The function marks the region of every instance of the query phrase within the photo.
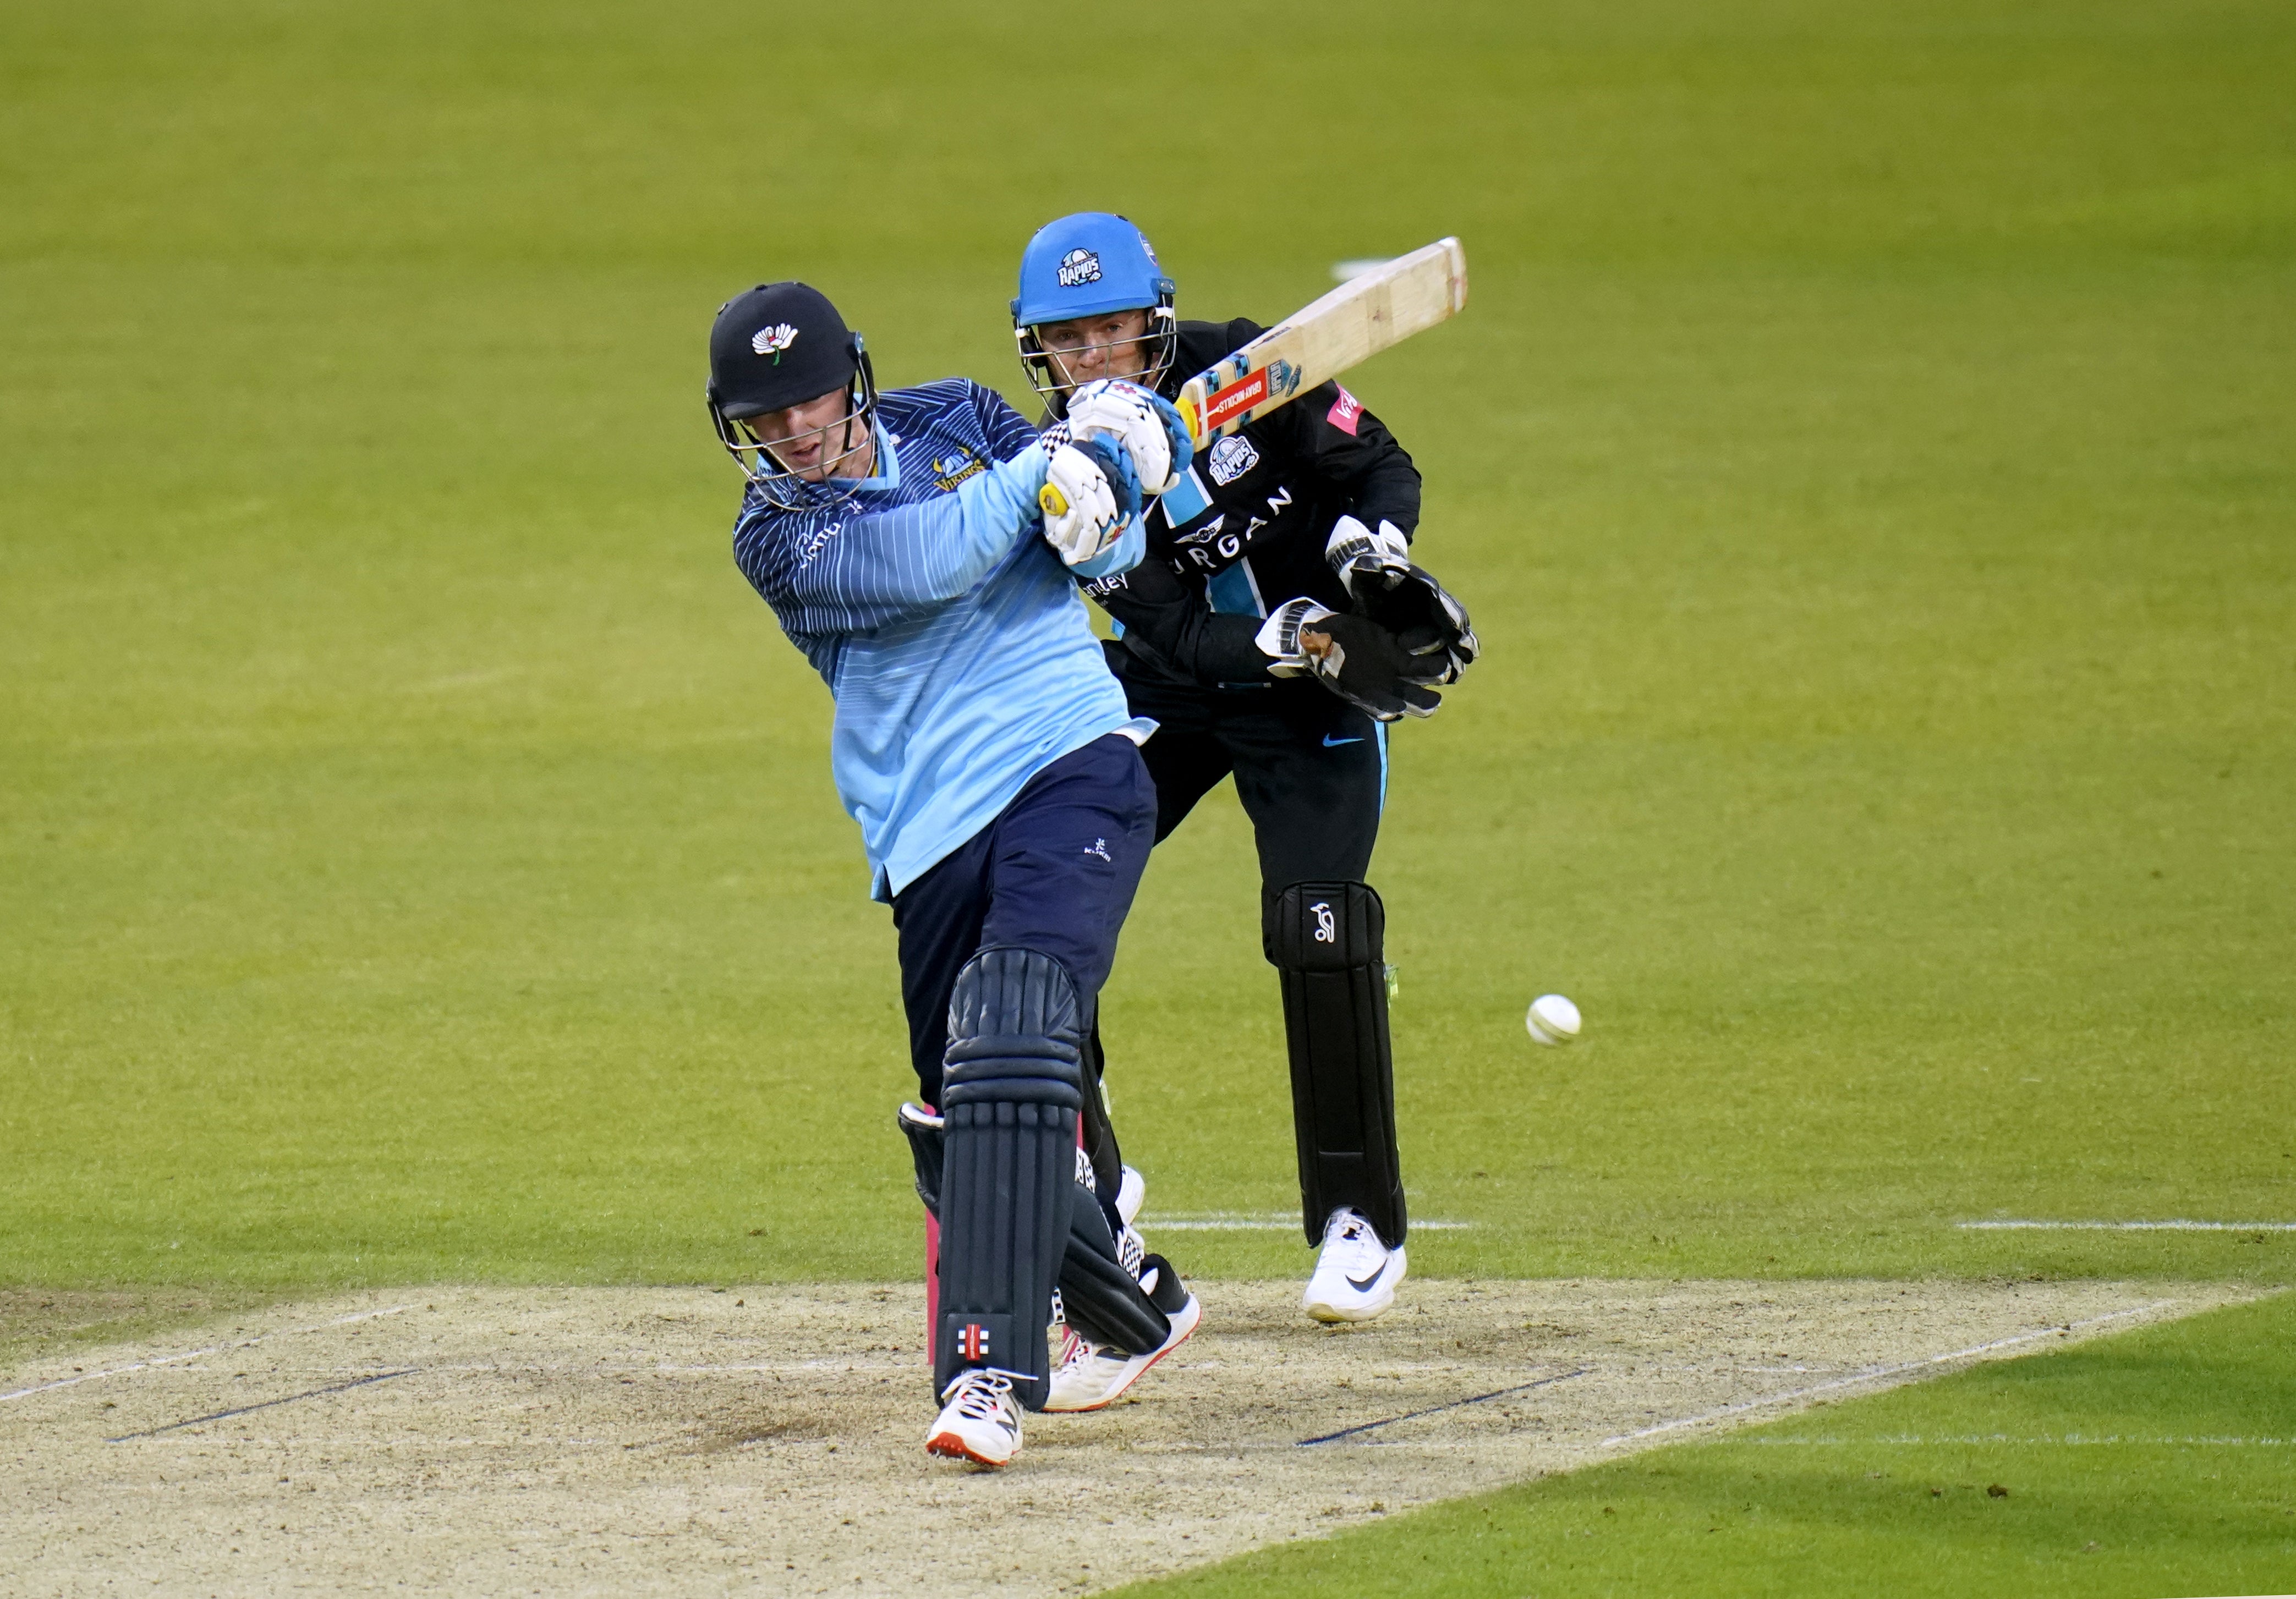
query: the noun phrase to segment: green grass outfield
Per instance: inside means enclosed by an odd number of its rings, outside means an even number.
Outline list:
[[[1967,1231],[1983,1218],[2296,1220],[2296,18],[2276,4],[1695,3],[1174,5],[1137,28],[1029,7],[390,4],[20,0],[0,12],[0,1284],[258,1292],[402,1281],[700,1281],[897,1276],[916,1268],[916,1212],[890,1111],[906,1086],[889,928],[827,779],[827,696],[730,564],[735,483],[699,405],[709,315],[750,282],[802,275],[837,295],[895,383],[961,371],[1017,390],[1003,304],[1021,241],[1061,210],[1105,205],[1146,225],[1194,315],[1275,316],[1326,289],[1331,262],[1463,235],[1475,285],[1465,316],[1353,381],[1428,473],[1423,558],[1471,600],[1488,655],[1436,721],[1400,729],[1377,881],[1390,906],[1402,1123],[1417,1214],[1473,1225],[1414,1239],[1414,1270],[1432,1275],[2169,1274],[2281,1283],[2296,1274],[2296,1232]],[[1106,1003],[1119,1120],[1165,1215],[1292,1204],[1288,1102],[1241,819],[1219,796],[1153,863]],[[1210,1275],[1300,1271],[1296,1234],[1188,1234],[1182,1264]],[[1546,988],[1585,1006],[1584,1045],[1534,1050],[1521,1013]],[[1523,1527],[1578,1489],[1527,1489]],[[1064,111],[1064,71],[1111,104]]]
[[[1566,1595],[1869,1594],[1962,1599],[1972,1594],[2096,1596],[2288,1593],[2296,1578],[2296,1302],[2286,1296],[2067,1350],[1967,1371],[1930,1384],[1816,1409],[1787,1420],[1412,1513],[1323,1541],[1281,1547],[1122,1593],[1144,1599],[1231,1599],[1308,1593],[1483,1599]]]
[[[1100,24],[869,4],[751,28],[721,6],[25,3],[0,16],[0,1280],[59,1285],[880,1276],[914,1269],[916,1219],[890,1110],[905,1087],[889,930],[825,771],[826,695],[729,562],[735,479],[701,419],[702,334],[719,299],[757,278],[801,273],[838,293],[895,383],[961,370],[1017,390],[1003,306],[1021,241],[1060,209],[1104,203],[1146,223],[1195,313],[1275,315],[1327,288],[1330,262],[1463,234],[1475,280],[1464,318],[1365,368],[1356,383],[1427,471],[1424,559],[1472,600],[1489,654],[1439,719],[1401,728],[1376,879],[1391,905],[1403,1125],[1417,1213],[1475,1226],[1420,1238],[1425,1273],[2171,1273],[2285,1279],[2296,1235],[1963,1232],[1975,1218],[2296,1219],[2296,1088],[2288,1068],[2296,815],[2296,23],[2276,4],[1676,4],[1179,7],[1128,111],[1059,116],[1044,96]],[[1107,1002],[1119,1118],[1162,1210],[1274,1211],[1292,1202],[1285,1089],[1240,817],[1221,796],[1155,859]],[[1299,1270],[1292,1235],[1194,1236],[1192,1263],[1223,1275]],[[1527,1044],[1522,1006],[1550,988],[1583,1004],[1588,1039],[1567,1054]]]

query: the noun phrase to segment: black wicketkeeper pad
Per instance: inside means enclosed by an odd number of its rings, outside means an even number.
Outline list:
[[[1407,1225],[1396,1133],[1381,899],[1367,884],[1353,882],[1310,882],[1291,885],[1267,901],[1264,927],[1264,953],[1279,972],[1287,1031],[1305,1233],[1316,1244],[1332,1211],[1350,1205],[1365,1216],[1390,1249],[1404,1243]]]
[[[940,1295],[934,1379],[937,1398],[963,1368],[989,1366],[1013,1378],[1015,1396],[1031,1411],[1041,1408],[1048,1389],[1047,1326],[1052,1292],[1070,1233],[1078,1115],[1084,1090],[1079,1006],[1074,983],[1059,961],[1025,947],[981,950],[960,972],[952,996],[940,1111],[945,1123],[940,1193]]]

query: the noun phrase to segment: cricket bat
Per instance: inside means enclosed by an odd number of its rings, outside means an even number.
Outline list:
[[[1468,291],[1464,250],[1456,237],[1448,237],[1384,264],[1324,295],[1185,382],[1177,406],[1198,451],[1386,348],[1447,318],[1464,306]],[[1048,516],[1064,514],[1068,502],[1049,482],[1040,490],[1039,504]]]
[[[1447,319],[1465,305],[1468,283],[1463,248],[1456,237],[1447,238],[1392,260],[1324,295],[1187,381],[1177,404],[1197,449],[1268,414],[1386,348]]]

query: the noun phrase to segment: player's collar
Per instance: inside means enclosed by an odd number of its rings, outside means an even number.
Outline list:
[[[901,480],[900,464],[897,448],[901,440],[880,423],[873,423],[873,443],[881,475],[860,480],[835,479],[830,480],[849,492],[889,492],[898,488]]]

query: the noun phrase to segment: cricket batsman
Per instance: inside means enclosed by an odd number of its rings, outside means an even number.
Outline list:
[[[1155,840],[1168,837],[1207,791],[1230,775],[1254,829],[1262,876],[1264,951],[1279,973],[1286,1025],[1306,1238],[1321,1248],[1302,1308],[1320,1322],[1365,1321],[1389,1308],[1406,1271],[1407,1219],[1396,1135],[1381,898],[1365,881],[1384,803],[1390,722],[1430,714],[1479,650],[1464,607],[1411,558],[1422,486],[1410,457],[1377,418],[1333,381],[1216,441],[1201,458],[1175,467],[1175,480],[1145,514],[1145,557],[1135,566],[1078,577],[1119,627],[1106,652],[1132,714],[1159,725],[1143,753],[1156,791]],[[1012,313],[1022,366],[1046,405],[1047,439],[1090,430],[1137,410],[1143,389],[1162,398],[1264,331],[1255,323],[1178,321],[1175,289],[1140,230],[1120,216],[1081,212],[1048,224],[1025,247]],[[1086,1038],[1088,1065],[1099,1065],[1097,1037]]]
[[[876,898],[891,904],[920,1104],[899,1111],[939,1238],[930,1453],[1002,1467],[1021,1447],[1021,1411],[1043,1408],[1050,1388],[1046,1333],[1056,1284],[1070,1323],[1118,1353],[1113,1368],[1134,1375],[1193,1331],[1197,1302],[1161,1258],[1120,1259],[1112,1208],[1085,1182],[1077,1128],[1088,1083],[1082,1052],[1153,834],[1157,800],[1139,749],[1152,726],[1131,713],[1096,644],[1074,582],[1119,574],[1140,559],[1142,494],[1166,487],[1191,459],[1187,432],[1168,406],[1046,440],[996,393],[961,378],[879,393],[864,343],[818,290],[790,281],[752,288],[721,307],[710,335],[708,405],[718,437],[747,479],[733,538],[737,563],[832,691],[832,768],[842,803],[860,826]]]

